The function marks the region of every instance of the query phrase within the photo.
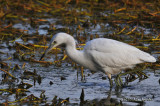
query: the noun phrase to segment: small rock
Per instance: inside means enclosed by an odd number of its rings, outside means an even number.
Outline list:
[[[62,76],[61,78],[61,82],[63,80],[66,80],[66,78]]]
[[[51,85],[54,83],[51,81],[48,83]]]

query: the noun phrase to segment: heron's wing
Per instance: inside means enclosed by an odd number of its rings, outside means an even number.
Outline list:
[[[127,44],[117,41],[109,39],[100,38],[91,41],[87,43],[85,48],[84,49],[86,53],[92,60],[95,63],[102,67],[108,67],[117,68],[121,68],[121,69],[129,67],[136,64],[144,62],[143,60],[142,62],[141,56],[143,56],[145,54],[149,55],[149,54],[139,50],[139,49],[136,48]]]
[[[124,67],[124,69],[128,67],[132,67],[131,66],[136,64],[141,63],[140,60],[139,61],[136,57],[129,55],[128,56],[121,53],[105,53],[97,51],[93,51],[95,50],[88,52],[89,53],[91,58],[92,58],[92,61],[102,67],[107,67],[105,66],[112,68],[119,68],[123,69]]]

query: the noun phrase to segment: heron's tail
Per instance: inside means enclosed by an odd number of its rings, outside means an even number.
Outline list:
[[[156,58],[149,54],[145,52],[143,52],[141,56],[140,54],[140,58],[142,61],[149,62],[156,62]]]

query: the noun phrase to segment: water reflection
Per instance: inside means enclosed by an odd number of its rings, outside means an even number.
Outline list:
[[[139,98],[140,99],[136,98],[133,97],[133,98],[122,97],[122,88],[116,88],[115,91],[112,91],[112,89],[109,90],[105,93],[106,95],[107,96],[101,99],[99,98],[91,100],[85,100],[85,97],[88,95],[84,93],[86,92],[85,91],[83,88],[80,96],[80,106],[106,106],[115,105],[113,106],[117,105],[121,105],[119,106],[124,105],[132,105],[143,106],[145,104],[143,99]],[[113,93],[114,95],[111,94]]]

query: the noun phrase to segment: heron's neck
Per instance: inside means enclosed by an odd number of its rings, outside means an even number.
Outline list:
[[[84,54],[83,52],[76,49],[76,45],[74,41],[74,44],[73,41],[71,45],[67,45],[66,48],[66,52],[69,57],[75,62],[83,66],[83,64],[85,63],[84,59],[85,61],[84,57],[85,59]]]

